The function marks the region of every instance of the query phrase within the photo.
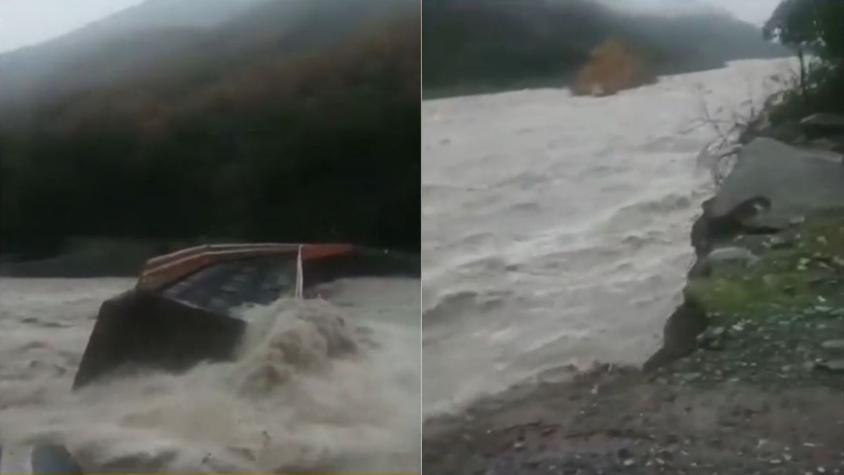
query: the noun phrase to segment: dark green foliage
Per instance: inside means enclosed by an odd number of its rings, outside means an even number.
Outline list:
[[[69,236],[88,235],[163,238],[227,237],[232,239],[288,241],[347,241],[417,250],[420,236],[419,91],[419,19],[384,19],[369,24],[337,44],[295,54],[280,46],[265,46],[240,54],[237,61],[213,62],[169,75],[158,72],[72,92],[28,110],[31,119],[0,131],[0,243],[6,250],[53,244]]]
[[[808,114],[818,112],[844,113],[844,2],[837,0],[783,0],[765,25],[763,31],[766,38],[777,41],[795,50],[801,62],[801,73],[798,87],[788,93],[784,102],[771,112],[774,123],[789,120],[798,119]],[[806,58],[806,54],[812,54],[816,59],[809,64]]]
[[[830,60],[839,60],[844,58],[844,3],[839,0],[783,0],[765,25],[763,30],[767,39],[775,39],[788,46],[809,51]]]

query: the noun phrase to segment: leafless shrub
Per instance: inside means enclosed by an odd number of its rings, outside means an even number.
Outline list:
[[[773,75],[768,78],[775,92],[769,93],[761,102],[754,99],[755,96],[752,83],[747,81],[747,99],[741,103],[741,107],[725,115],[722,108],[713,110],[707,102],[701,89],[699,96],[699,115],[684,132],[688,133],[701,128],[708,128],[716,136],[707,144],[697,157],[698,166],[709,169],[714,185],[719,186],[732,169],[742,145],[750,138],[757,136],[770,126],[769,113],[774,107],[782,102],[790,90],[799,85],[800,78],[796,72],[790,70],[786,75]]]

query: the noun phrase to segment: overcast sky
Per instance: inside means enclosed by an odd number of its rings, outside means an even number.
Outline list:
[[[39,43],[75,29],[109,14],[139,3],[144,0],[0,0],[0,52],[10,51],[24,46]],[[704,3],[720,6],[744,20],[760,25],[765,21],[780,0],[613,0],[625,4],[637,4],[654,5],[675,3],[681,5]]]
[[[38,43],[71,31],[102,17],[130,6],[140,3],[143,0],[0,0],[0,52],[12,50],[26,45]]]
[[[736,16],[744,20],[760,26],[770,17],[773,11],[780,2],[780,0],[707,0],[708,2],[719,6],[730,11]]]
[[[669,7],[674,7],[681,10],[685,10],[703,5],[715,6],[730,12],[735,16],[743,20],[760,26],[768,19],[780,0],[602,0],[609,3],[620,5],[628,8],[642,6],[655,10],[665,10]]]

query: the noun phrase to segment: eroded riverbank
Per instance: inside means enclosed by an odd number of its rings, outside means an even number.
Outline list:
[[[708,171],[698,169],[698,154],[718,134],[700,121],[707,108],[712,117],[729,120],[735,110],[744,113],[781,85],[768,78],[788,68],[790,61],[740,61],[725,69],[661,78],[659,83],[604,98],[572,97],[568,91],[547,89],[423,102],[423,212],[422,259],[425,412],[429,415],[457,410],[481,396],[499,393],[511,385],[558,375],[561,367],[572,365],[585,370],[596,360],[639,365],[660,346],[662,326],[679,302],[686,272],[695,258],[688,233],[703,201],[713,194]]]
[[[800,149],[768,139],[757,139],[741,151],[737,165],[712,199],[704,203],[704,214],[689,231],[697,256],[684,292],[684,303],[667,322],[663,346],[646,365],[647,370],[603,366],[561,383],[524,384],[479,402],[463,413],[429,419],[425,427],[425,473],[544,474],[686,473],[691,474],[786,474],[843,473],[844,410],[840,403],[844,394],[844,235],[844,171],[840,156],[799,139]]]

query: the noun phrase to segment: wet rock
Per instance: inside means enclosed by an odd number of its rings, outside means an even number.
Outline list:
[[[788,143],[794,143],[804,138],[803,131],[797,120],[790,120],[776,125],[772,125],[768,128],[762,130],[758,135]]]
[[[768,246],[772,249],[783,249],[793,247],[796,242],[792,239],[788,239],[782,236],[773,236],[768,242]]]
[[[840,135],[829,137],[824,137],[810,141],[807,146],[818,149],[840,154],[844,154],[844,136]]]
[[[837,340],[830,340],[824,341],[821,345],[823,349],[833,351],[844,351],[844,339]]]
[[[760,259],[754,253],[745,247],[735,246],[726,246],[708,250],[708,254],[703,257],[698,259],[688,275],[690,279],[710,276],[713,270],[725,265],[736,265],[745,267],[749,267],[755,264]]]
[[[698,346],[697,336],[707,328],[708,320],[704,307],[688,294],[683,303],[669,318],[664,328],[663,343],[661,348],[644,363],[643,368],[646,372],[655,370],[675,360],[691,354]]]
[[[697,336],[698,345],[702,348],[713,350],[723,350],[725,347],[724,338],[726,330],[722,327],[719,326],[710,328]]]
[[[705,259],[708,265],[713,266],[724,263],[733,263],[748,266],[752,265],[760,259],[757,256],[747,249],[739,247],[724,247],[715,249],[708,254]]]
[[[771,139],[761,138],[753,141],[743,148],[733,171],[724,181],[717,194],[708,205],[708,216],[715,218],[730,214],[739,205],[750,199],[765,197],[771,205],[765,212],[756,213],[743,223],[747,226],[759,225],[757,218],[763,216],[766,220],[783,219],[788,223],[796,216],[804,216],[826,208],[837,206],[844,201],[844,169],[838,162],[838,155],[826,152],[793,147]],[[812,187],[806,187],[805,183],[812,183]]]
[[[691,234],[692,244],[699,256],[706,254],[712,249],[715,243],[743,234],[752,234],[762,232],[776,232],[776,229],[761,228],[748,224],[753,218],[769,209],[771,205],[770,200],[763,196],[750,197],[734,203],[727,203],[728,209],[715,211],[716,197],[703,203],[703,216],[694,223]],[[692,273],[705,274],[705,272],[697,272],[694,268]]]
[[[688,382],[691,382],[697,380],[701,377],[701,373],[694,372],[696,373],[691,373],[681,374],[680,377],[684,380]]]
[[[830,371],[838,373],[844,372],[844,359],[839,359],[837,360],[823,361],[816,363],[815,367],[819,369]]]
[[[800,121],[800,127],[809,138],[816,138],[832,134],[837,134],[844,133],[844,117],[835,114],[819,113],[806,117]]]

